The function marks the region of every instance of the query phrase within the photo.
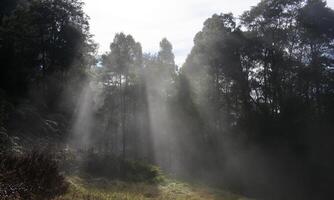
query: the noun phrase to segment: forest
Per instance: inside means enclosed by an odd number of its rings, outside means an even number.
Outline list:
[[[238,17],[228,13],[214,14],[203,22],[203,26],[194,37],[194,45],[182,66],[176,66],[172,43],[166,38],[161,38],[158,53],[143,52],[141,44],[129,33],[120,32],[110,36],[110,49],[101,55],[90,31],[89,16],[83,11],[84,1],[78,0],[0,0],[0,200],[75,200],[146,199],[212,199],[320,200],[333,198],[334,172],[334,52],[334,12],[324,0],[262,0]]]

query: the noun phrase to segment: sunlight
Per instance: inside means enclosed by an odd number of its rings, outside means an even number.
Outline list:
[[[87,200],[134,199],[185,200],[189,199],[208,200],[239,200],[243,199],[300,200],[333,199],[334,171],[334,122],[334,9],[334,1],[316,0],[135,0],[0,0],[0,167],[0,200]]]
[[[86,80],[88,81],[82,85],[84,85],[77,101],[73,120],[73,124],[72,129],[70,134],[69,143],[78,150],[82,150],[86,151],[93,147],[96,140],[96,135],[93,134],[96,132],[96,119],[95,114],[101,105],[101,100],[103,100],[101,96],[102,91],[100,86],[95,82],[91,80]]]
[[[86,5],[85,10],[90,17],[91,31],[95,35],[94,39],[99,43],[100,47],[99,51],[102,53],[109,50],[109,44],[115,33],[120,32],[131,33],[136,39],[142,43],[144,52],[148,52],[153,53],[158,51],[157,43],[165,36],[174,44],[175,62],[180,66],[184,63],[186,57],[190,51],[193,44],[193,38],[199,29],[200,30],[205,19],[209,17],[214,13],[227,12],[232,12],[237,16],[247,9],[256,4],[260,0],[237,0],[233,1],[223,0],[186,0],[182,1],[176,0],[167,1],[147,0],[140,1],[128,0],[117,1],[113,0],[85,0]]]

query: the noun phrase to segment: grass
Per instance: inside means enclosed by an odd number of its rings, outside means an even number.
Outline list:
[[[70,186],[69,191],[64,195],[56,198],[53,200],[126,200],[145,200],[149,199],[164,200],[232,200],[245,200],[245,198],[231,193],[202,186],[189,184],[170,179],[159,184],[155,184],[142,182],[136,183],[117,181],[110,181],[103,179],[84,179],[77,176],[67,177]]]

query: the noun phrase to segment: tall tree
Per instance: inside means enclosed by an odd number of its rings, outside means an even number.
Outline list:
[[[114,80],[114,82],[117,86],[119,90],[120,96],[120,105],[121,109],[120,114],[120,123],[122,134],[122,153],[124,160],[126,157],[126,153],[128,132],[127,128],[129,123],[128,120],[130,110],[129,106],[131,100],[129,95],[131,91],[129,90],[133,85],[138,77],[138,73],[142,67],[142,51],[140,43],[136,42],[131,35],[125,35],[124,33],[120,33],[115,36],[113,41],[110,46],[110,52],[102,56],[102,64],[106,70],[108,80]]]
[[[73,1],[62,0],[56,1],[47,1],[37,0],[35,1],[24,1],[5,17],[2,20],[0,36],[1,38],[1,57],[6,67],[2,68],[1,79],[1,87],[7,92],[14,95],[26,93],[31,84],[39,81],[43,82],[43,90],[54,90],[52,97],[47,97],[52,93],[45,93],[46,98],[51,98],[53,102],[62,89],[55,86],[60,87],[62,84],[46,84],[46,79],[57,74],[59,80],[61,78],[63,83],[71,68],[78,71],[84,70],[86,66],[91,64],[92,57],[95,47],[91,40],[89,29],[88,19],[82,9],[83,3],[77,0]]]

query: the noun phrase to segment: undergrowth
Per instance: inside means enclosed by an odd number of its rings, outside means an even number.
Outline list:
[[[23,154],[22,155],[0,154],[0,200],[36,200],[49,199],[64,193],[67,191],[68,185],[64,177],[59,172],[56,161],[53,160],[51,156],[43,153],[35,152]]]
[[[102,155],[91,153],[84,158],[81,163],[82,171],[84,174],[95,177],[103,177],[110,180],[121,180],[131,182],[145,182],[154,183],[163,182],[164,178],[160,169],[156,166],[151,165],[143,162],[130,160],[125,160],[119,157],[114,156],[110,155]]]
[[[246,200],[246,199],[228,192],[217,190],[203,186],[189,184],[170,179],[166,179],[163,183],[155,184],[144,182],[109,181],[105,179],[89,179],[72,176],[67,178],[70,185],[69,192],[63,195],[53,199],[54,200],[145,200],[149,199],[160,200]]]

